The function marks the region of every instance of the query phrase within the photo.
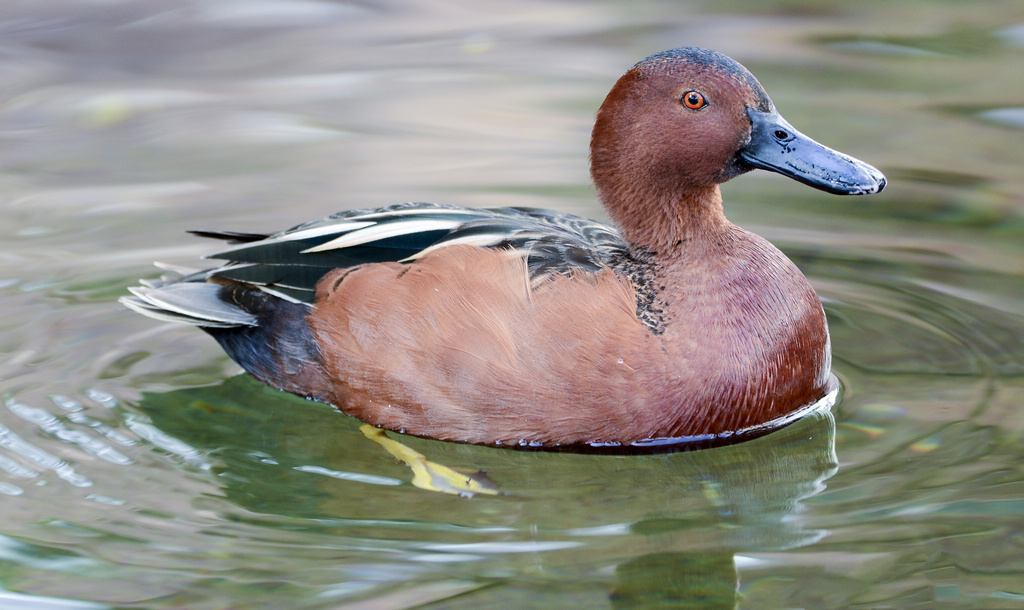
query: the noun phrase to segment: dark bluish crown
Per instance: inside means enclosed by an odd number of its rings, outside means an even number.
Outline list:
[[[764,89],[754,76],[742,65],[731,58],[719,52],[697,47],[679,47],[654,54],[636,64],[635,68],[642,70],[660,64],[682,62],[700,65],[708,69],[716,71],[740,81],[756,94],[759,102],[758,111],[769,112],[773,106],[771,101]]]

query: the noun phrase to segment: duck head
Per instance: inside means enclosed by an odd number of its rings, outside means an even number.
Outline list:
[[[701,223],[724,223],[718,184],[756,168],[777,172],[808,185],[834,194],[853,195],[880,192],[887,182],[876,168],[822,145],[793,128],[777,111],[762,86],[746,68],[721,53],[693,47],[683,47],[655,54],[638,63],[617,81],[598,112],[591,143],[591,173],[601,199],[628,239],[639,244],[678,239]],[[669,217],[677,226],[653,226],[640,218]]]

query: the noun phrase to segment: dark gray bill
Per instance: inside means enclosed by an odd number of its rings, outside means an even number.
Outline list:
[[[799,132],[775,111],[768,113],[747,109],[752,122],[751,140],[739,153],[740,158],[751,166],[779,173],[808,185],[834,194],[847,195],[858,195],[880,192],[886,184],[886,179],[880,171],[870,165],[822,145]]]

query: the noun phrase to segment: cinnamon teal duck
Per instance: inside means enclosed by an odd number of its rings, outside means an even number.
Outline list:
[[[887,181],[877,169],[807,138],[781,117],[759,82],[741,65],[718,52],[686,47],[654,54],[634,66],[616,82],[597,113],[591,141],[591,175],[614,226],[554,211],[525,208],[476,209],[421,203],[343,212],[275,234],[199,233],[229,241],[229,247],[209,256],[225,264],[178,278],[147,282],[121,301],[130,308],[153,318],[196,325],[211,335],[241,367],[265,384],[330,404],[367,423],[407,434],[457,442],[549,448],[582,446],[649,447],[695,439],[736,438],[780,425],[835,396],[828,328],[819,298],[798,268],[768,241],[727,221],[718,185],[753,169],[767,169],[833,194],[856,195],[880,192]]]

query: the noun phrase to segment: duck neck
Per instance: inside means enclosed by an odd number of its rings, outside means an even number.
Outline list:
[[[662,193],[631,193],[627,195],[609,196],[603,192],[605,206],[625,239],[636,249],[646,249],[664,263],[675,259],[686,259],[703,253],[707,247],[713,247],[720,242],[719,238],[730,225],[724,214],[719,185],[711,185],[703,188],[691,190],[684,194],[676,192]]]

